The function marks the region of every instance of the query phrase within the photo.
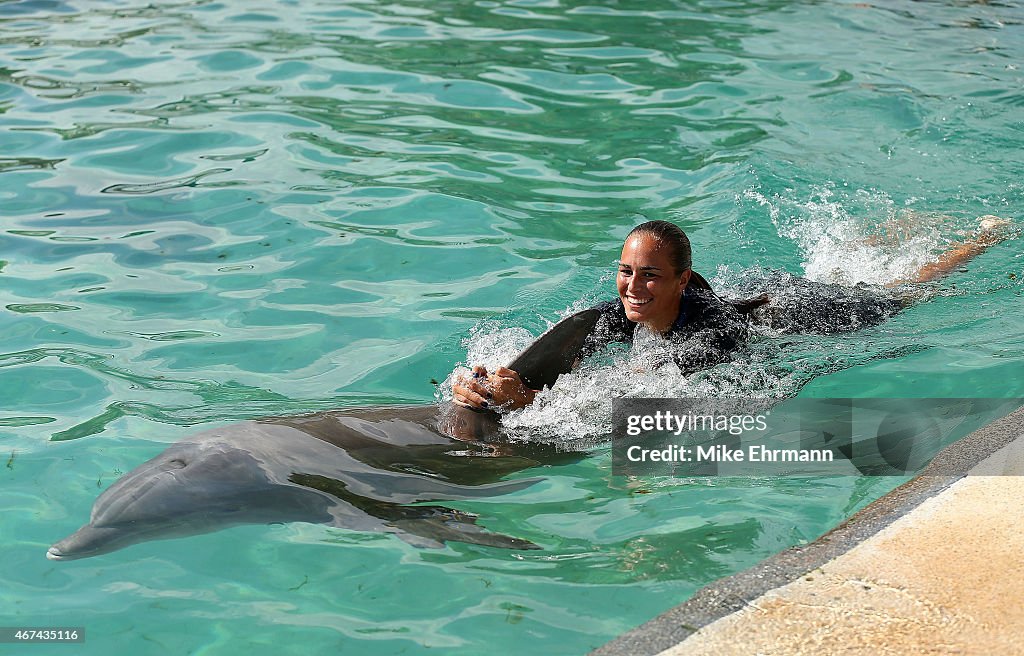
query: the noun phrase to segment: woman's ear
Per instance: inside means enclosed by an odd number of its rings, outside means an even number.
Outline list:
[[[681,290],[685,290],[690,280],[692,272],[692,269],[688,269],[682,273],[680,277],[680,286]]]

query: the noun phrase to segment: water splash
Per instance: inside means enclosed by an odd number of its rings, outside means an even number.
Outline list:
[[[685,376],[674,361],[673,352],[680,348],[702,348],[698,343],[673,343],[640,327],[632,345],[615,344],[605,351],[587,359],[571,372],[560,376],[554,385],[539,392],[532,405],[503,414],[502,423],[505,434],[510,440],[550,443],[568,450],[583,451],[606,441],[612,429],[612,399],[623,397],[659,398],[664,397],[695,397],[708,398],[733,396],[767,398],[783,398],[794,394],[815,374],[774,364],[779,351],[769,342],[754,344],[737,353],[731,361],[704,371]],[[492,324],[478,326],[466,341],[467,363],[483,365],[489,369],[506,364],[533,340],[533,336],[524,328],[505,328]],[[470,373],[468,366],[458,366],[438,388],[437,398],[441,403],[452,400],[451,385],[459,377]]]
[[[962,237],[975,227],[969,220],[943,213],[918,211],[908,207],[900,207],[886,192],[861,189],[850,191],[831,182],[813,187],[807,198],[798,198],[793,191],[767,196],[757,189],[747,189],[742,197],[767,209],[771,220],[780,236],[791,240],[801,249],[803,274],[812,281],[850,286],[861,283],[883,286],[914,278],[922,266],[934,260],[936,254],[946,250],[955,239]]]

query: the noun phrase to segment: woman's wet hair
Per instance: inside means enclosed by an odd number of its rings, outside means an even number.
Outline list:
[[[692,264],[691,247],[690,242],[685,232],[676,225],[667,221],[655,220],[643,223],[635,227],[627,236],[627,240],[634,235],[639,234],[648,235],[661,242],[670,246],[672,252],[671,259],[678,275],[690,269]]]

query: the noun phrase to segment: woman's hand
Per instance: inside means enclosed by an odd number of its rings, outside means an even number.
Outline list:
[[[460,377],[453,385],[453,394],[455,402],[465,406],[484,409],[516,409],[524,407],[533,402],[537,392],[526,386],[515,371],[501,366],[489,375],[483,366],[475,366],[471,377]]]

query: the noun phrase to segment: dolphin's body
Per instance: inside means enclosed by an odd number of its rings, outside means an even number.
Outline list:
[[[63,560],[99,555],[144,541],[205,533],[236,524],[300,521],[323,523],[357,530],[391,532],[417,546],[439,546],[449,540],[515,549],[538,548],[528,541],[488,532],[476,526],[472,514],[434,505],[406,505],[433,500],[468,499],[516,491],[533,483],[536,479],[498,482],[505,474],[568,457],[549,446],[501,444],[496,415],[448,405],[440,414],[434,405],[332,412],[250,421],[201,432],[177,443],[119,479],[95,501],[89,523],[48,550],[48,559]],[[510,364],[528,380],[551,384],[560,373],[568,370],[598,318],[595,311],[585,311],[561,321]]]
[[[526,541],[478,529],[471,514],[433,505],[405,505],[432,500],[467,499],[516,491],[533,483],[536,479],[495,482],[504,475],[559,457],[553,452],[504,456],[489,455],[490,445],[456,440],[437,431],[437,408],[422,407],[384,408],[352,413],[329,413],[245,422],[199,433],[172,446],[119,479],[96,500],[89,523],[48,550],[48,558],[62,560],[98,555],[143,541],[205,533],[236,524],[300,521],[323,523],[357,530],[393,532],[416,546],[439,546],[448,539],[515,549],[536,548]],[[489,421],[484,414],[477,421]]]

